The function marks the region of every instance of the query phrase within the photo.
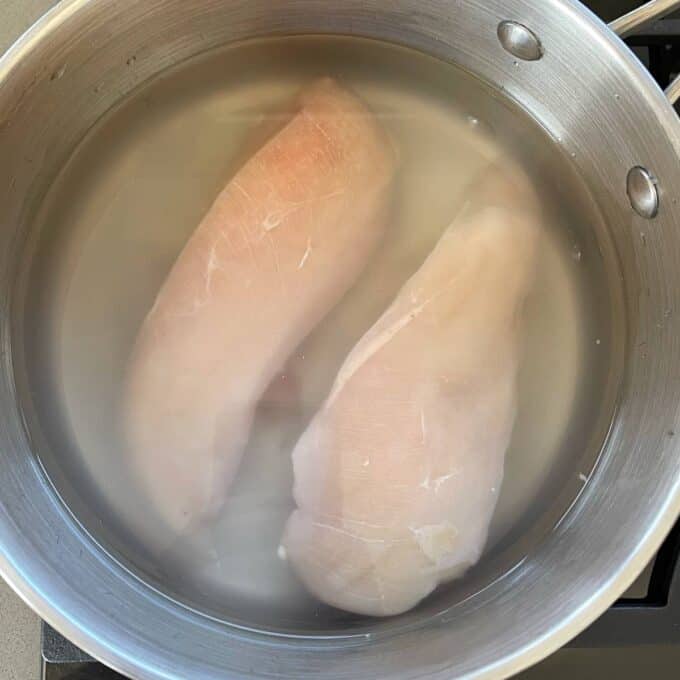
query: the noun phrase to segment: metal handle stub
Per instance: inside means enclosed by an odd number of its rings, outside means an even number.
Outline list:
[[[627,176],[627,193],[632,207],[638,215],[646,219],[653,219],[658,214],[659,206],[659,195],[657,182],[653,175],[645,168],[641,166],[635,166],[629,172]]]
[[[680,99],[680,75],[673,81],[672,81],[665,91],[665,95],[672,105],[675,105]]]
[[[544,53],[542,45],[540,40],[534,32],[525,26],[515,21],[503,21],[498,25],[497,32],[498,39],[505,50],[519,59],[526,61],[535,61],[541,59]]]
[[[622,16],[608,24],[609,28],[622,38],[627,36],[639,29],[665,16],[680,7],[680,0],[650,0],[640,7]]]
[[[628,36],[641,28],[662,18],[680,7],[680,0],[649,0],[647,3],[609,23],[608,27],[621,38]],[[665,89],[665,95],[673,106],[680,98],[680,75]]]

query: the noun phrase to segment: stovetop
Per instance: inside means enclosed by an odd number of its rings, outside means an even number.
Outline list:
[[[525,680],[572,678],[599,678],[606,672],[620,678],[636,678],[643,674],[652,678],[680,678],[680,579],[678,557],[680,550],[680,520],[654,559],[631,588],[598,620],[560,652],[520,676]],[[680,12],[626,40],[663,88],[680,72]],[[44,680],[110,680],[123,678],[94,661],[44,623],[41,642]],[[642,0],[588,0],[584,3],[608,21],[640,5]]]

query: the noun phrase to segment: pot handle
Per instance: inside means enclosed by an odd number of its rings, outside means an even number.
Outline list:
[[[680,100],[680,75],[665,89],[665,94],[668,99],[673,106]]]
[[[680,0],[650,0],[640,7],[628,13],[609,23],[609,28],[622,38],[663,17],[680,7]],[[680,99],[680,75],[666,89],[665,93],[672,106]]]

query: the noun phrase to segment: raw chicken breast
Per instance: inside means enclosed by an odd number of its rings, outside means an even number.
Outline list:
[[[246,443],[256,402],[288,355],[340,298],[360,273],[384,231],[395,162],[393,150],[376,120],[357,97],[330,79],[321,79],[302,91],[293,116],[240,170],[221,193],[180,254],[141,329],[129,365],[123,401],[123,425],[134,471],[162,519],[178,532],[214,514],[222,504]]]
[[[380,616],[401,613],[415,605],[442,583],[460,575],[480,557],[503,477],[503,462],[515,420],[520,311],[532,281],[539,223],[534,195],[523,179],[513,181],[496,169],[488,171],[471,194],[462,214],[449,227],[423,265],[401,290],[392,304],[355,347],[340,370],[329,397],[299,441],[293,453],[296,509],[288,520],[282,543],[283,551],[309,590],[326,603],[357,613]]]

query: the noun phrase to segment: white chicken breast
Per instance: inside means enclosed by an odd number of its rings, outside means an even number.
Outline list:
[[[366,263],[386,227],[391,184],[396,166],[392,146],[373,115],[355,95],[327,77],[312,84],[300,94],[293,116],[236,174],[219,196],[178,257],[140,331],[128,368],[122,407],[124,429],[132,469],[158,516],[178,534],[214,515],[222,505],[246,444],[256,403],[290,353],[350,287]]]
[[[517,169],[506,173],[494,168],[479,179],[465,206],[415,275],[405,284],[389,308],[353,349],[339,372],[330,395],[297,444],[293,454],[296,509],[288,520],[282,543],[286,556],[308,589],[322,601],[351,612],[380,616],[408,611],[440,584],[460,576],[480,558],[503,478],[504,456],[512,434],[517,402],[516,386],[522,304],[532,284],[540,221],[535,195]]]

